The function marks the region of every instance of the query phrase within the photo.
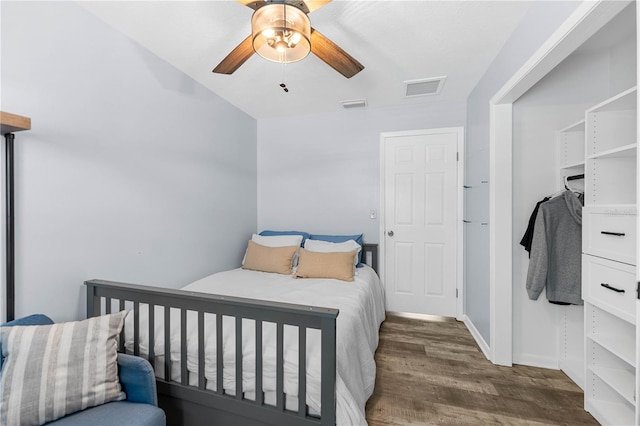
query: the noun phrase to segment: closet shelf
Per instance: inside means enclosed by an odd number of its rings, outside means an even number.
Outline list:
[[[607,424],[616,425],[622,425],[635,424],[634,420],[635,414],[633,408],[626,404],[607,401],[600,399],[590,399],[586,405],[588,405],[587,409],[593,414],[596,419],[605,418]]]
[[[612,149],[604,151],[589,155],[587,159],[601,159],[608,158],[631,157],[635,157],[637,149],[637,143],[633,143]]]
[[[575,168],[581,167],[584,168],[585,164],[585,162],[583,161],[579,161],[581,162],[578,162],[566,165],[560,167],[561,170]]]
[[[616,215],[636,215],[638,210],[636,204],[621,204],[585,204],[584,208],[588,208],[590,212],[607,214]],[[583,211],[583,215],[587,212]]]
[[[628,402],[635,406],[634,396],[635,380],[635,374],[626,370],[596,366],[589,366],[590,370],[614,390]]]
[[[564,128],[559,130],[559,132],[563,133],[578,132],[584,132],[585,130],[585,119],[583,119],[579,121]]]
[[[615,336],[608,335],[606,336],[596,335],[592,333],[587,337],[596,343],[619,358],[630,366],[635,368],[635,339],[624,340],[620,339]]]
[[[586,111],[588,113],[627,110],[631,110],[636,109],[637,104],[637,100],[636,96],[637,86],[631,88],[620,93],[597,105]]]

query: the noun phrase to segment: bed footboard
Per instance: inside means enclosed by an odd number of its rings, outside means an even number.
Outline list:
[[[189,422],[177,420],[182,424],[211,423],[210,412],[219,412],[222,419],[246,419],[236,424],[313,425],[336,425],[335,387],[336,379],[336,319],[339,312],[334,309],[257,300],[98,280],[85,281],[87,293],[87,318],[110,313],[115,305],[118,310],[133,309],[133,355],[140,355],[141,305],[147,305],[145,322],[148,326],[148,354],[143,354],[157,370],[156,355],[164,356],[162,378],[157,378],[159,401],[170,401],[164,408],[168,411],[177,406],[189,408]],[[306,402],[306,346],[308,329],[319,329],[321,334],[321,411],[319,417],[310,415]],[[284,329],[285,324],[298,327],[298,411],[286,410],[284,387]],[[263,391],[263,327],[264,323],[274,323],[276,328],[276,396],[275,405],[266,404]],[[243,369],[243,319],[253,320],[255,324],[255,399],[246,399],[242,387]],[[224,317],[235,318],[235,395],[226,394],[223,385],[223,339],[222,321]],[[216,390],[208,389],[205,374],[205,314],[216,316]],[[195,312],[197,320],[197,356],[198,362],[197,385],[190,384],[187,366],[187,314]],[[171,380],[171,352],[170,323],[172,310],[180,311],[180,381]],[[164,310],[164,349],[162,354],[154,354],[155,315],[158,307]],[[124,352],[124,330],[120,340],[120,351]],[[196,414],[193,407],[204,407],[202,414]],[[172,419],[172,413],[167,412],[168,419]]]

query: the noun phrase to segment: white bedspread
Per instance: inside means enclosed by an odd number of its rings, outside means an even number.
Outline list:
[[[287,275],[236,269],[211,275],[186,286],[183,290],[340,309],[336,327],[336,349],[337,369],[336,386],[337,424],[342,425],[366,425],[365,406],[374,389],[376,370],[374,354],[377,347],[379,326],[384,319],[384,291],[378,277],[372,269],[367,266],[358,268],[354,283],[328,279],[295,279]],[[296,327],[284,326],[284,391],[287,396],[286,405],[288,409],[297,410],[298,333]],[[313,330],[307,330],[307,403],[310,413],[320,413],[320,333]],[[266,403],[272,403],[275,398],[275,324],[263,323],[263,387]],[[255,394],[255,326],[252,320],[243,320],[243,389],[246,398],[253,399]],[[234,319],[225,317],[223,324],[223,340],[224,354],[223,385],[227,393],[235,394],[235,350]],[[205,374],[208,389],[216,389],[215,315],[205,315]],[[197,320],[194,312],[189,312],[187,319],[188,326],[187,348],[187,368],[190,373],[189,384],[197,385]],[[171,342],[172,380],[180,379],[180,316],[172,310],[171,321]],[[154,351],[157,356],[164,353],[162,308],[157,308],[155,318],[156,326]],[[145,305],[140,307],[140,353],[148,354],[148,342]],[[133,349],[133,320],[130,314],[125,323],[126,348]]]

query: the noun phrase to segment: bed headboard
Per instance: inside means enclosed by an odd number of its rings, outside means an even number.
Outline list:
[[[378,244],[363,244],[362,262],[373,268],[377,274],[378,270]]]

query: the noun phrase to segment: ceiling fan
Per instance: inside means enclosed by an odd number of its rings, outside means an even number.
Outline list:
[[[328,4],[332,0],[236,0],[241,3],[255,10],[252,19],[252,33],[233,50],[213,69],[213,73],[232,74],[255,53],[271,61],[283,63],[295,62],[304,58],[311,52],[348,79],[365,69],[361,64],[341,48],[319,32],[311,27],[308,14]]]

